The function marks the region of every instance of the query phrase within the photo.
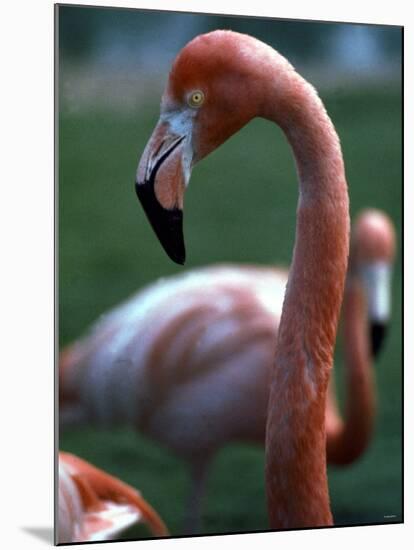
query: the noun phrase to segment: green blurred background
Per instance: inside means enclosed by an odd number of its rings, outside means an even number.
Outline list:
[[[336,24],[63,6],[58,9],[59,61],[59,219],[59,343],[61,347],[79,336],[97,317],[147,283],[183,270],[168,259],[152,232],[134,193],[134,177],[139,158],[158,116],[160,99],[170,64],[178,50],[195,35],[216,28],[228,28],[251,34],[275,46],[316,86],[340,135],[347,169],[352,216],[365,207],[382,208],[396,224],[398,243],[393,285],[393,316],[386,344],[376,366],[379,410],[374,440],[362,458],[351,467],[328,469],[334,519],[339,525],[398,521],[402,519],[402,380],[401,271],[402,163],[401,28]],[[297,187],[293,156],[280,130],[268,121],[256,119],[195,168],[186,197],[185,227],[188,269],[222,261],[289,265],[293,245]],[[59,448],[76,453],[139,488],[164,518],[173,535],[180,535],[189,483],[185,466],[165,449],[127,428],[110,430],[82,427],[61,432]],[[242,532],[267,529],[263,472],[264,454],[261,448],[235,444],[221,451],[213,465],[204,510],[204,533]],[[337,343],[335,373],[341,403],[343,399],[341,340]],[[147,537],[147,531],[141,526],[129,530],[123,538]]]

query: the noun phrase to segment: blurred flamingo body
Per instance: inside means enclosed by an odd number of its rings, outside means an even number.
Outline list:
[[[58,543],[62,544],[72,542],[99,541],[113,539],[127,528],[139,522],[145,522],[155,536],[168,536],[168,531],[160,517],[135,489],[125,483],[72,454],[60,452],[59,459],[58,531],[57,535]]]
[[[239,439],[263,441],[266,412],[268,370],[274,352],[275,338],[287,276],[285,271],[264,267],[221,265],[196,270],[160,281],[147,287],[100,319],[86,336],[64,350],[60,358],[61,415],[78,407],[79,418],[100,423],[128,422],[192,462],[203,461],[225,443]]]

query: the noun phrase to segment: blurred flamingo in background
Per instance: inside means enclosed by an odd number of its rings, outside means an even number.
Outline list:
[[[335,393],[332,387],[328,395],[326,415],[327,443],[327,457],[330,464],[345,465],[357,459],[366,448],[372,438],[376,408],[375,378],[371,363],[373,358],[379,353],[390,317],[391,307],[391,275],[395,252],[395,230],[391,221],[386,214],[378,210],[371,209],[361,212],[354,224],[351,238],[350,257],[342,310],[347,395],[345,421],[340,418],[335,402]]]
[[[113,539],[128,527],[140,522],[144,522],[156,537],[168,536],[168,530],[159,516],[135,489],[125,483],[72,454],[59,452],[59,479],[57,541],[60,544],[75,542],[98,541]]]
[[[186,530],[199,529],[203,494],[211,458],[221,447],[233,441],[264,442],[269,379],[287,276],[287,270],[258,266],[222,265],[195,270],[162,280],[148,287],[99,320],[85,337],[63,350],[60,363],[61,420],[70,419],[101,424],[128,423],[180,455],[189,463],[193,482],[186,523]],[[342,314],[343,318],[346,379],[346,411],[344,420],[339,416],[333,386],[328,394],[326,413],[328,463],[349,464],[359,457],[371,439],[375,414],[375,382],[371,364],[373,355],[378,353],[390,313],[390,277],[394,251],[394,228],[388,217],[378,210],[366,210],[359,215],[353,227],[351,255]]]

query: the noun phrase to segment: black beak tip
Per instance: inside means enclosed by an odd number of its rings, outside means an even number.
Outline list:
[[[185,265],[185,257],[184,259],[182,258],[175,258],[170,255],[169,257],[176,263],[179,265]]]
[[[177,264],[184,265],[186,256],[183,232],[183,211],[179,208],[167,209],[163,208],[156,198],[153,187],[150,182],[140,183],[136,182],[135,186],[137,195],[151,225],[166,253]]]
[[[386,323],[376,322],[371,322],[370,328],[371,344],[371,351],[374,358],[376,358],[381,350],[384,342],[387,331],[387,327]]]
[[[186,255],[183,240],[182,242],[182,246],[169,246],[164,243],[163,243],[160,238],[160,241],[165,251],[171,260],[180,265],[185,265]]]

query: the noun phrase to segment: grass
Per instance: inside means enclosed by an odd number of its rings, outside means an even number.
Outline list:
[[[62,346],[79,336],[98,316],[145,284],[182,270],[167,258],[154,236],[135,196],[134,176],[139,157],[158,117],[158,104],[149,104],[128,116],[109,112],[62,113],[60,118],[59,257],[59,341]],[[393,318],[384,351],[376,365],[379,410],[375,437],[369,449],[357,463],[347,468],[328,470],[334,518],[338,524],[380,523],[402,519],[401,498],[401,370],[402,360],[401,337],[401,248],[402,163],[401,158],[401,101],[397,88],[384,86],[380,89],[353,91],[340,90],[322,97],[340,135],[345,158],[351,201],[351,215],[368,206],[384,209],[397,226],[398,252],[393,284]],[[185,225],[188,269],[220,261],[289,264],[293,244],[297,186],[292,154],[281,132],[268,121],[255,120],[195,168],[186,198]],[[160,512],[174,535],[180,534],[189,481],[183,463],[155,443],[128,429],[100,430],[84,427],[63,432],[58,446],[76,453],[139,487],[144,495]],[[223,450],[216,459],[210,478],[204,516],[204,533],[263,530],[267,528],[263,474],[263,449],[244,445],[234,445]],[[341,397],[341,345],[339,341],[336,357],[336,373]],[[144,537],[148,534],[142,526],[126,532],[125,537]]]

